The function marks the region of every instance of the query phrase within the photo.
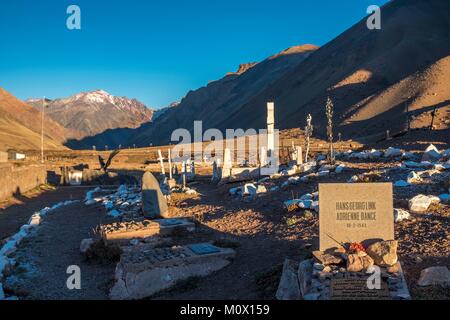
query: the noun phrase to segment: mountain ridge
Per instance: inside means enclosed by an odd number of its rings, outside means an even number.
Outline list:
[[[78,93],[66,98],[60,98],[46,101],[46,114],[65,128],[72,131],[67,138],[82,138],[98,134],[110,129],[123,128],[137,128],[143,123],[151,120],[154,111],[138,100],[125,97],[114,96],[103,90],[98,90]],[[37,108],[42,108],[42,99],[35,99],[31,98],[26,101],[31,105]]]

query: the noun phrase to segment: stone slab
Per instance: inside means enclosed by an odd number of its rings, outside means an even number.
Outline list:
[[[230,175],[228,179],[228,182],[238,182],[259,179],[260,175],[260,168],[252,167],[243,167],[241,168],[232,168],[231,171]]]
[[[367,281],[364,279],[332,279],[330,287],[330,299],[333,300],[390,300],[391,298],[387,282],[385,281],[381,281],[381,289],[377,289],[371,290],[367,287]]]
[[[137,230],[119,230],[116,232],[108,232],[107,229],[112,227],[115,225],[102,225],[100,228],[103,239],[109,242],[122,243],[127,243],[133,239],[143,239],[154,236],[168,236],[180,230],[184,231],[193,232],[195,229],[195,223],[188,219],[180,218],[173,219],[144,220],[149,224]]]
[[[169,248],[153,248],[145,249],[145,247],[139,246],[124,251],[121,257],[121,260],[117,266],[115,278],[116,282],[110,293],[110,298],[114,300],[125,300],[142,299],[150,296],[160,291],[172,287],[177,281],[195,276],[206,276],[227,266],[235,255],[235,251],[231,249],[215,247],[217,251],[213,253],[196,254],[189,246],[180,246]],[[208,247],[213,245],[207,244],[197,244],[196,246]]]
[[[393,194],[392,183],[366,183],[352,184],[348,183],[346,184],[319,184],[319,195],[320,219],[319,223],[320,243],[320,251],[325,251],[332,248],[339,247],[339,243],[363,242],[367,245],[380,240],[394,240]]]
[[[283,266],[283,270],[280,282],[277,291],[276,296],[277,300],[300,300],[301,294],[297,273],[299,265],[294,260],[286,259]]]
[[[163,217],[166,217],[168,212],[168,207],[166,199],[161,191],[159,183],[152,173],[147,171],[142,178],[142,210],[145,217],[151,219]]]

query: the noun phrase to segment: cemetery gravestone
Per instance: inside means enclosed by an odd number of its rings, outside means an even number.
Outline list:
[[[332,248],[340,247],[340,244],[346,244],[354,242],[362,242],[367,245],[380,240],[394,240],[393,201],[392,183],[362,183],[360,184],[319,184],[320,230],[320,251],[325,251]]]
[[[214,161],[212,167],[213,165],[213,171],[212,180],[210,180],[214,183],[218,182],[219,181],[220,181],[221,174],[220,174],[218,166],[216,161]]]
[[[168,208],[166,200],[164,196],[161,191],[160,186],[158,181],[151,172],[146,172],[142,179],[142,205],[143,213],[145,218],[153,219],[161,217],[167,217],[168,212]]]
[[[296,161],[298,166],[302,165],[303,163],[303,158],[302,147],[298,146],[296,148]]]

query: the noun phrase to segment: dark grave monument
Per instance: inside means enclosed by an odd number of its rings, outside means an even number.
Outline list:
[[[168,213],[168,206],[165,198],[162,192],[158,181],[151,172],[146,172],[142,179],[142,207],[143,213],[145,218],[152,219],[160,218],[161,217],[166,218]]]

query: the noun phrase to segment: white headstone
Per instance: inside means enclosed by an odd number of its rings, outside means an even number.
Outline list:
[[[220,178],[227,178],[231,176],[232,164],[231,150],[228,148],[226,148],[224,152],[224,157],[222,169],[222,177]]]
[[[228,148],[226,148],[224,153],[223,168],[232,168],[231,150]]]
[[[266,147],[261,147],[260,156],[260,165],[263,167],[267,165],[267,151]]]
[[[267,105],[267,140],[268,138],[267,144],[268,152],[272,154],[275,149],[275,138],[274,134],[275,124],[275,115],[274,117],[275,110],[275,106],[273,102],[268,102]]]
[[[297,146],[296,149],[296,157],[297,165],[302,165],[303,163],[302,147],[301,146]]]

